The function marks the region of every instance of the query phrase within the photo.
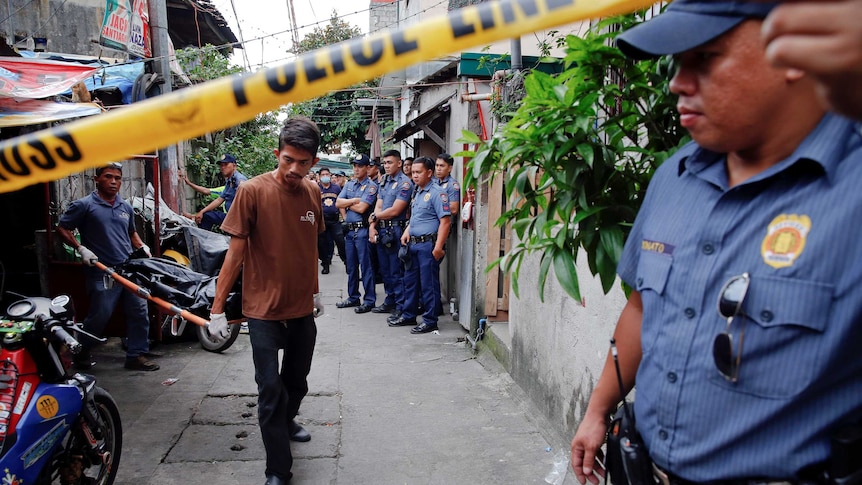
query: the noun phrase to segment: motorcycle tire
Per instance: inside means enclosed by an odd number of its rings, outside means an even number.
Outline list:
[[[241,324],[229,324],[230,331],[230,335],[226,338],[223,339],[218,336],[210,334],[207,328],[200,326],[196,326],[197,336],[202,348],[207,351],[216,353],[220,353],[230,347],[236,341],[241,329]]]
[[[62,484],[73,483],[100,485],[111,485],[115,481],[121,457],[122,447],[122,427],[120,413],[116,403],[110,394],[100,387],[95,387],[94,392],[94,406],[99,422],[97,429],[91,429],[92,433],[96,439],[98,451],[93,449],[88,442],[82,429],[73,432],[69,452],[61,456],[78,456],[83,460],[83,469],[77,468],[80,476],[73,478],[63,477],[63,473],[55,473],[64,466],[58,463],[50,468],[55,471],[50,476],[40,479],[38,483]],[[103,463],[102,456],[108,457],[108,463]]]

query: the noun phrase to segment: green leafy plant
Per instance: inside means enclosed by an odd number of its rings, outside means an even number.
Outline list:
[[[277,138],[281,124],[278,110],[259,115],[250,120],[226,129],[212,132],[205,137],[192,140],[192,153],[186,158],[186,169],[191,179],[206,187],[216,187],[223,184],[216,161],[225,153],[233,154],[238,159],[238,170],[245,175],[250,177],[272,170],[276,161],[272,151],[277,145]],[[228,59],[214,46],[207,45],[201,48],[185,48],[177,51],[177,57],[184,70],[195,83],[204,82],[214,79],[243,72],[243,67],[231,65]],[[199,203],[203,204],[208,201],[200,196]]]
[[[498,265],[512,275],[512,290],[518,295],[518,274],[524,258],[529,253],[540,252],[539,293],[542,300],[548,272],[552,266],[562,288],[572,297],[580,301],[581,296],[576,267],[579,251],[583,248],[591,274],[599,276],[605,294],[612,288],[623,245],[642,200],[649,180],[655,169],[688,138],[679,127],[674,97],[667,93],[672,70],[670,59],[632,62],[611,44],[616,33],[642,20],[643,12],[599,21],[583,38],[567,36],[566,70],[556,77],[535,71],[524,77],[526,95],[509,121],[486,142],[467,130],[460,141],[476,145],[478,149],[459,154],[471,158],[465,185],[476,186],[498,176],[504,177],[508,208],[496,222],[498,226],[510,225],[517,238],[510,251],[489,266],[489,270]]]

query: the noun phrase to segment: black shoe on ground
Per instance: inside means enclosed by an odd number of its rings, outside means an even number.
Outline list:
[[[321,274],[328,274],[330,273],[330,269],[329,265],[324,265],[322,269]]]
[[[80,370],[87,370],[91,368],[96,364],[93,362],[91,354],[89,350],[85,349],[78,354],[73,356],[72,360],[74,368]]]
[[[381,304],[381,305],[374,307],[371,311],[374,313],[382,314],[385,313],[392,313],[395,309],[395,305],[393,305]]]
[[[289,479],[285,480],[278,476],[274,475],[269,475],[266,480],[265,485],[286,485],[289,481]]]
[[[432,332],[438,329],[437,325],[429,324],[424,322],[411,329],[411,334],[420,334]]]
[[[336,303],[336,307],[338,308],[342,308],[357,307],[361,305],[360,301],[342,300],[344,301],[338,302]]]
[[[288,424],[288,427],[291,441],[302,442],[307,442],[311,440],[311,435],[305,428],[298,424],[295,420],[291,420]]]
[[[412,326],[416,324],[416,319],[414,318],[406,319],[402,316],[392,321],[388,321],[388,326],[393,327],[408,326]]]
[[[124,367],[129,370],[148,371],[155,371],[160,369],[159,365],[153,362],[146,359],[143,355],[138,355],[140,356],[126,358]]]
[[[395,310],[387,319],[387,323],[391,323],[397,320],[402,316],[402,312]]]
[[[366,313],[372,311],[373,307],[373,305],[366,304],[362,304],[354,309],[355,313],[360,314]]]

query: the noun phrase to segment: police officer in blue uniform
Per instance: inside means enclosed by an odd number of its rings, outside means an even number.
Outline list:
[[[195,215],[195,220],[202,229],[211,230],[215,226],[220,225],[226,217],[226,214],[234,200],[239,185],[247,181],[247,178],[237,170],[237,160],[232,154],[224,154],[221,159],[217,161],[221,173],[225,180],[225,184],[224,189],[220,195]],[[216,210],[224,204],[224,212]]]
[[[618,268],[619,277],[633,289],[613,331],[618,346],[620,385],[612,357],[608,357],[572,443],[572,466],[579,482],[599,483],[603,474],[597,456],[607,431],[608,415],[636,382],[635,424],[660,482],[674,484],[848,483],[862,472],[862,359],[858,358],[862,334],[862,192],[862,138],[859,124],[825,111],[818,96],[816,80],[799,69],[774,67],[768,62],[761,31],[763,21],[776,3],[711,0],[674,0],[663,13],[619,35],[616,45],[631,58],[674,55],[676,71],[668,86],[677,99],[680,122],[693,139],[656,170],[623,251]],[[652,483],[653,476],[639,476],[636,483]]]
[[[318,236],[318,252],[322,267],[321,274],[329,274],[331,262],[336,248],[339,256],[344,263],[346,253],[344,236],[340,217],[340,211],[335,204],[342,188],[333,182],[330,168],[322,167],[318,172],[320,180],[318,184],[321,192],[323,214],[326,230]]]
[[[454,165],[454,160],[452,156],[446,153],[442,153],[437,156],[435,164],[435,177],[434,182],[442,188],[447,195],[451,212],[455,216],[458,214],[460,205],[460,186],[456,180],[450,176]]]
[[[358,313],[366,313],[372,310],[376,302],[375,280],[371,263],[368,224],[368,218],[376,205],[378,189],[377,184],[368,178],[368,168],[371,163],[367,155],[362,154],[357,156],[353,163],[355,179],[346,183],[336,202],[337,208],[346,210],[345,224],[347,231],[345,235],[346,261],[348,280],[348,298],[336,304],[338,308],[356,307],[354,311]],[[365,298],[360,299],[359,287],[360,271]]]
[[[408,208],[413,190],[413,184],[401,170],[401,155],[397,150],[387,150],[382,157],[385,172],[379,192],[377,204],[374,212],[370,217],[370,239],[376,248],[386,294],[383,304],[374,308],[373,313],[392,313],[400,316],[404,308],[404,269],[398,257],[401,237],[407,224]]]
[[[401,239],[402,245],[409,245],[409,260],[405,274],[405,304],[401,317],[389,321],[389,326],[407,326],[416,324],[421,287],[421,299],[424,311],[423,321],[411,329],[411,333],[417,334],[431,332],[437,329],[438,314],[437,309],[440,305],[440,292],[439,265],[445,254],[444,245],[449,233],[452,215],[448,203],[448,197],[438,185],[433,183],[434,167],[434,160],[428,157],[417,157],[411,167],[414,183],[416,187],[411,205],[411,217]]]

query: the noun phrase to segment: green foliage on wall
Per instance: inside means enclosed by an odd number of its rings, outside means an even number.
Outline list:
[[[461,154],[472,157],[465,185],[476,186],[498,176],[504,177],[508,208],[496,222],[497,226],[509,226],[517,236],[510,251],[491,264],[512,274],[512,290],[518,295],[518,274],[525,254],[541,252],[539,291],[542,300],[547,276],[551,266],[563,290],[577,300],[582,300],[576,269],[579,250],[584,250],[591,273],[599,276],[605,294],[612,288],[623,245],[642,201],[649,180],[655,169],[688,138],[679,126],[674,97],[667,93],[672,71],[670,58],[633,63],[611,44],[616,33],[642,20],[642,13],[600,21],[583,38],[567,36],[567,70],[555,77],[535,71],[524,77],[526,96],[508,122],[487,142],[482,142],[477,135],[465,131],[462,142],[479,145],[476,151]]]

